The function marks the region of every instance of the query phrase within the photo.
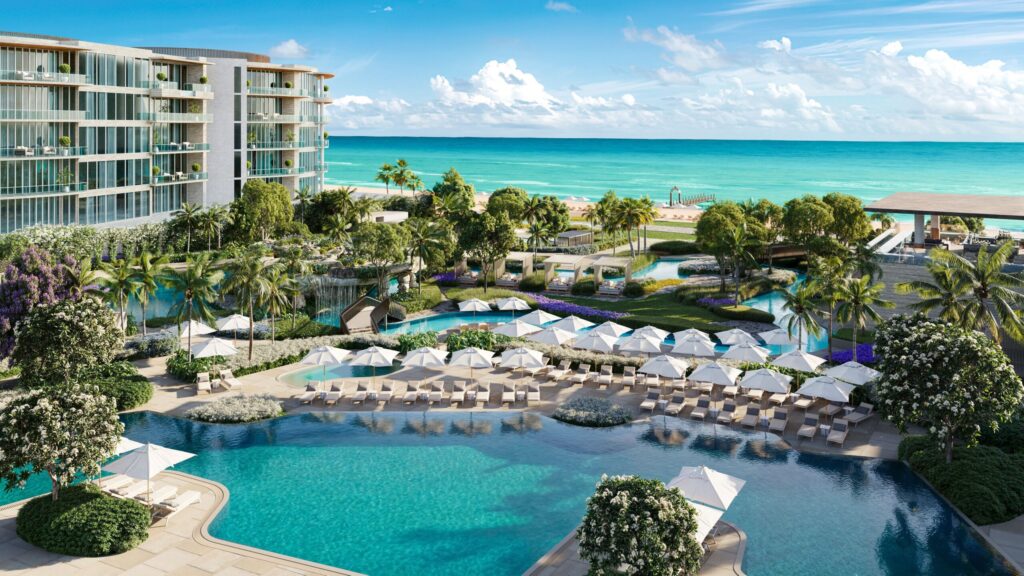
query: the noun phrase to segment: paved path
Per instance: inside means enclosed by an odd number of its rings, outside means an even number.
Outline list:
[[[1024,574],[1024,514],[1014,519],[1006,522],[979,527],[980,531],[987,535],[994,544],[998,546],[1005,556],[1014,563],[1017,571]]]

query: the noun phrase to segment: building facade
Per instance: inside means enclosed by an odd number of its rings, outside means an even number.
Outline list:
[[[263,55],[205,49],[121,47],[54,37],[0,32],[0,234],[35,225],[132,225],[165,218],[185,201],[203,205],[226,204],[238,196],[248,177],[280,182],[293,192],[305,188],[314,193],[323,189],[324,151],[328,143],[324,129],[324,105],[329,102],[324,80],[331,76],[303,66],[274,64]]]

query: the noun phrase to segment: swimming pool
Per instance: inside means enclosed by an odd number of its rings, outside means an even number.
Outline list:
[[[315,384],[326,379],[327,381],[346,378],[364,378],[369,379],[375,376],[378,377],[389,374],[401,368],[400,362],[394,362],[391,368],[380,367],[374,368],[363,366],[352,366],[348,364],[342,364],[325,367],[319,366],[311,366],[282,375],[279,380],[294,388],[303,388],[308,384]]]
[[[569,426],[545,417],[518,413],[317,413],[297,415],[249,425],[209,425],[144,412],[124,415],[127,437],[198,453],[175,469],[225,483],[231,492],[230,502],[209,528],[215,537],[374,575],[520,574],[579,523],[587,499],[602,474],[634,473],[669,481],[683,465],[705,464],[748,481],[724,518],[742,528],[748,536],[743,568],[751,576],[810,574],[858,574],[1003,575],[1012,573],[981,544],[954,512],[902,463],[797,453],[771,435],[673,419],[606,429],[588,429]],[[42,479],[34,479],[40,492],[48,488]]]
[[[775,324],[785,328],[783,317],[789,313],[782,291],[774,291],[742,301],[744,305],[771,313],[775,316]],[[826,323],[817,337],[804,332],[803,339],[803,351],[813,352],[827,348],[828,344]],[[775,355],[794,350],[796,345],[781,346],[770,345],[766,347]],[[796,281],[786,289],[791,292],[801,285],[805,280],[805,273],[798,273]]]
[[[469,312],[457,312],[437,314],[402,322],[390,323],[387,327],[381,326],[381,332],[390,335],[410,334],[427,331],[434,331],[439,332],[460,326],[469,323],[479,323],[496,324],[510,322],[516,317],[521,317],[529,313],[525,311],[516,313],[499,311],[473,313]]]

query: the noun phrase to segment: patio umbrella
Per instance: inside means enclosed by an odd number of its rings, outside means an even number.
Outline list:
[[[474,318],[477,312],[488,312],[492,309],[489,304],[479,299],[474,298],[459,303],[458,306],[460,311],[464,312],[469,311],[473,312]]]
[[[780,367],[806,372],[814,372],[825,360],[817,356],[799,350],[795,350],[790,352],[783,354],[774,359],[770,364]]]
[[[660,355],[649,360],[640,367],[638,371],[645,374],[656,375],[668,378],[677,379],[685,377],[689,364],[684,360],[665,355]]]
[[[201,322],[193,320],[191,320],[180,323],[177,328],[180,337],[188,337],[191,332],[191,336],[206,335],[217,331],[216,330]]]
[[[590,333],[606,334],[617,338],[630,331],[630,328],[614,322],[612,321],[607,321],[590,330]]]
[[[375,371],[377,367],[392,367],[395,359],[400,351],[374,346],[357,352],[349,364],[353,366],[370,366],[372,370],[371,379],[371,385],[374,381],[375,377]]]
[[[456,366],[469,367],[471,370],[471,381],[474,375],[473,370],[477,368],[490,368],[492,365],[493,352],[471,347],[456,351],[453,354],[449,363],[450,366]]]
[[[744,480],[725,474],[704,466],[684,466],[676,477],[669,481],[667,486],[681,489],[688,500],[696,501],[723,510],[727,510],[745,484]]]
[[[251,324],[248,317],[240,314],[232,314],[232,315],[219,319],[216,323],[217,329],[221,331],[227,331],[229,330],[233,332],[233,342],[236,347],[237,345],[237,332],[240,330],[248,330]]]
[[[537,326],[541,326],[559,320],[559,316],[540,310],[534,310],[534,311],[520,318],[520,320]]]
[[[855,361],[851,360],[843,364],[830,368],[825,371],[825,375],[856,385],[862,385],[877,378],[880,374],[879,372]]]
[[[722,365],[716,362],[709,362],[698,367],[690,374],[689,378],[691,381],[702,382],[718,385],[727,386],[734,385],[742,371],[736,368]]]
[[[562,345],[574,339],[577,336],[573,333],[560,328],[551,327],[536,333],[528,335],[525,339],[545,344],[554,345]]]
[[[761,363],[766,361],[770,355],[770,351],[765,348],[747,343],[732,345],[722,356],[723,359],[728,359],[747,362],[757,363]]]
[[[676,342],[693,338],[699,338],[707,341],[711,341],[710,335],[708,333],[692,328],[674,332],[672,335]]]
[[[541,328],[525,322],[521,320],[514,320],[514,321],[499,325],[490,331],[494,333],[517,338],[522,337],[541,331]]]
[[[194,454],[147,443],[127,453],[117,460],[103,467],[104,471],[119,474],[123,474],[132,478],[147,481],[147,501],[152,493],[150,483],[152,477],[162,471],[194,456]]]
[[[854,385],[839,381],[829,376],[819,376],[807,380],[795,393],[816,399],[820,398],[832,402],[848,402],[850,393],[853,391]]]
[[[651,336],[637,335],[634,331],[633,335],[621,343],[619,347],[620,351],[628,351],[644,353],[661,353],[661,340]]]
[[[715,345],[711,341],[692,335],[681,340],[677,340],[676,343],[672,349],[672,353],[686,355],[694,357],[700,356],[709,357],[715,357]]]
[[[525,347],[520,347],[507,350],[502,353],[500,366],[504,368],[519,369],[528,369],[541,368],[546,364],[542,353]]]
[[[798,345],[797,339],[793,338],[786,330],[780,328],[763,332],[758,334],[765,344],[772,345],[778,345],[782,346],[789,345]]]
[[[447,352],[431,347],[421,347],[407,353],[401,363],[402,367],[429,367],[444,366]]]
[[[114,451],[114,455],[119,455],[136,449],[144,445],[143,444],[122,436],[119,439]]]
[[[697,514],[697,522],[698,526],[695,534],[696,542],[703,543],[704,539],[710,534],[721,517],[724,513],[723,511],[690,501],[690,505],[693,506]]]
[[[617,341],[616,337],[607,334],[591,331],[576,340],[573,346],[575,348],[604,353],[610,353],[614,351],[614,347]]]
[[[660,342],[668,337],[669,333],[668,331],[652,326],[648,325],[635,330],[631,336],[632,337],[647,337],[655,339]]]
[[[238,353],[238,349],[233,346],[230,342],[219,338],[212,338],[210,340],[196,344],[190,349],[194,358],[198,358],[222,356],[230,356]]]
[[[299,363],[303,365],[311,365],[322,366],[323,372],[322,382],[326,382],[326,367],[329,365],[337,365],[343,362],[350,354],[349,350],[328,346],[320,346],[311,350]]]
[[[745,388],[761,390],[774,394],[783,393],[788,393],[790,390],[790,383],[793,377],[781,373],[767,368],[763,368],[755,370],[747,371],[739,383]]]
[[[729,346],[746,343],[757,345],[758,341],[751,335],[745,331],[735,328],[715,333],[715,335],[722,344]]]
[[[594,323],[573,315],[570,315],[554,323],[552,327],[560,328],[567,331],[576,332],[589,327],[594,326]]]
[[[499,310],[506,311],[512,311],[514,316],[516,311],[530,310],[530,306],[526,301],[516,297],[508,297],[496,301],[497,307]]]

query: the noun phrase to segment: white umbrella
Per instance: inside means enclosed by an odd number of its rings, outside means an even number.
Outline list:
[[[560,328],[572,332],[577,332],[585,328],[593,326],[594,323],[573,315],[570,315],[554,323],[551,327]]]
[[[120,437],[114,451],[114,455],[119,455],[136,449],[143,446],[143,444],[125,437]]]
[[[822,358],[799,350],[795,350],[790,352],[783,354],[774,359],[770,364],[780,367],[787,368],[804,372],[813,372],[819,366],[826,361]]]
[[[699,337],[690,336],[680,341],[678,340],[672,349],[672,353],[686,355],[695,357],[697,356],[714,357],[716,353],[714,344],[710,340],[706,340]]]
[[[530,306],[526,301],[516,297],[508,297],[496,301],[497,307],[499,310],[506,311],[512,311],[514,316],[514,312],[519,311],[529,310]]]
[[[475,319],[475,314],[478,312],[489,312],[491,308],[489,304],[479,299],[474,298],[459,303],[458,306],[460,311],[464,312],[469,311],[473,312]]]
[[[612,321],[607,321],[593,328],[590,333],[606,334],[617,338],[630,331],[630,328],[614,322]]]
[[[240,314],[232,314],[232,315],[219,319],[216,323],[217,329],[221,331],[232,331],[234,343],[237,347],[237,332],[240,330],[248,330],[251,325],[248,317]]]
[[[192,336],[205,335],[216,332],[216,330],[201,322],[192,320],[180,323],[177,328],[178,332],[181,337],[187,337],[191,334]]]
[[[778,345],[782,346],[798,344],[797,339],[791,336],[788,331],[781,328],[758,333],[759,337],[763,340],[765,344],[772,345]]]
[[[514,321],[499,325],[490,331],[494,333],[517,338],[522,337],[541,331],[541,328],[525,322],[521,320],[514,320]]]
[[[375,346],[358,351],[349,363],[351,366],[369,366],[372,368],[371,383],[375,380],[375,371],[377,367],[391,367],[400,351]]]
[[[471,347],[454,352],[449,363],[450,366],[456,366],[469,367],[471,370],[471,379],[473,379],[473,370],[476,368],[490,368],[492,365],[493,352]]]
[[[534,311],[521,317],[520,320],[534,325],[540,326],[560,319],[559,316],[540,310],[534,310]]]
[[[732,367],[722,365],[716,362],[709,362],[698,367],[690,374],[689,379],[696,382],[703,382],[726,386],[734,385],[742,371]]]
[[[619,347],[620,351],[628,351],[644,353],[661,353],[661,340],[654,337],[641,335],[637,336],[635,332],[634,334],[621,343]]]
[[[709,341],[711,340],[710,335],[707,333],[693,328],[675,332],[672,335],[674,339],[677,343],[683,340],[687,340],[693,338],[698,338]]]
[[[429,367],[444,366],[447,352],[431,347],[421,347],[407,353],[401,363],[402,367]]]
[[[554,345],[562,345],[574,339],[576,336],[575,334],[559,328],[552,327],[527,336],[525,339],[545,344]]]
[[[647,374],[653,374],[668,378],[677,379],[685,377],[689,364],[684,360],[665,355],[660,355],[645,362],[637,371]]]
[[[592,330],[575,341],[573,347],[581,349],[604,353],[610,353],[614,351],[614,347],[618,339],[611,335],[596,332]]]
[[[737,328],[731,329],[715,333],[715,335],[722,344],[729,346],[745,343],[757,345],[758,341],[751,335],[745,331]]]
[[[198,358],[222,356],[230,356],[238,353],[238,349],[233,346],[230,342],[219,338],[213,338],[195,345],[190,349],[194,358]]]
[[[765,348],[747,343],[732,345],[722,356],[723,359],[727,359],[748,362],[758,363],[765,362],[770,355],[770,351]]]
[[[829,376],[819,376],[807,380],[795,393],[808,397],[825,399],[831,402],[848,402],[850,394],[854,388],[854,385],[839,381]]]
[[[761,390],[774,394],[790,392],[790,383],[793,377],[781,373],[767,368],[762,368],[755,370],[747,371],[739,383],[745,388]]]
[[[703,543],[704,539],[710,534],[721,517],[724,513],[723,511],[700,504],[696,502],[690,502],[697,513],[697,522],[698,526],[695,535],[697,543]]]
[[[825,371],[825,375],[856,385],[862,385],[875,379],[881,374],[879,372],[855,361],[851,360],[843,364],[830,368]]]
[[[710,506],[724,510],[728,508],[745,484],[744,480],[725,474],[704,466],[684,466],[676,477],[669,481],[668,486],[680,489],[688,500],[694,500]]]
[[[500,366],[504,368],[519,369],[530,369],[543,367],[545,363],[542,353],[525,347],[518,347],[520,348],[508,349],[502,353]]]
[[[655,339],[660,342],[668,337],[669,333],[668,331],[652,326],[648,325],[637,329],[631,334],[631,337],[646,337]]]
[[[326,367],[329,365],[337,365],[343,362],[350,354],[349,350],[328,346],[320,346],[311,350],[300,362],[300,364],[307,365],[323,366],[323,374],[322,381],[326,381]]]
[[[149,484],[152,477],[162,471],[194,456],[194,454],[147,443],[127,453],[117,460],[103,467],[104,471],[119,474],[123,474],[129,477],[147,481],[147,499],[151,491]]]

